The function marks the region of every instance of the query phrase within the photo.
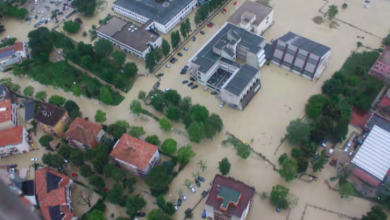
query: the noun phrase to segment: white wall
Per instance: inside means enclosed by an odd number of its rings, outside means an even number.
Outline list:
[[[264,32],[268,29],[271,24],[272,26],[273,21],[273,17],[274,11],[272,10],[270,14],[257,26],[255,28],[255,34],[262,36]],[[268,21],[267,19],[268,17]]]

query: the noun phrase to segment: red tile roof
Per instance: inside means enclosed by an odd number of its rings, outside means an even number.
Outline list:
[[[92,148],[96,148],[98,144],[96,137],[97,137],[99,133],[102,129],[102,126],[98,124],[88,121],[82,118],[77,117],[71,124],[69,128],[65,134],[65,137],[68,138],[75,140]]]
[[[0,147],[4,147],[4,146],[20,144],[22,142],[23,128],[22,126],[18,126],[5,130],[0,131]]]
[[[381,101],[379,105],[386,108],[386,107],[390,107],[390,99],[388,97],[384,96]]]
[[[372,115],[372,114],[363,110],[359,109],[353,106],[351,114],[350,123],[361,128],[365,128],[364,127],[368,122],[370,119]]]
[[[376,187],[376,186],[380,185],[381,181],[377,178],[371,175],[367,172],[362,169],[361,169],[358,167],[356,167],[353,171],[353,175],[354,175],[360,179],[364,181],[372,186]]]
[[[23,46],[22,42],[15,42],[14,45],[7,47],[4,48],[0,50],[0,54],[5,52],[13,50],[14,52],[19,51],[23,51]]]
[[[48,168],[42,168],[44,169],[36,170],[35,173],[36,192],[38,199],[39,203],[42,214],[45,220],[51,220],[49,211],[49,207],[61,206],[60,207],[63,211],[65,215],[63,219],[64,220],[66,219],[69,220],[75,215],[69,211],[64,211],[67,210],[66,202],[66,193],[65,186],[70,182],[70,178],[66,176]],[[51,173],[51,174],[61,178],[61,180],[58,185],[58,188],[54,189],[48,192],[47,173]]]
[[[7,100],[0,101],[0,109],[3,111],[0,111],[0,123],[1,123],[12,120],[11,119],[11,99],[5,99]]]
[[[223,211],[220,209],[222,202],[222,200],[217,199],[218,191],[219,191],[219,187],[223,186],[235,191],[241,193],[241,197],[240,201],[237,206],[232,206],[234,205],[229,206],[226,212],[232,215],[239,217],[243,214],[243,212],[252,199],[255,192],[254,188],[232,178],[227,177],[220,175],[216,175],[213,181],[213,185],[209,193],[206,203],[206,205],[210,206],[214,208],[214,210],[218,210]]]
[[[110,154],[111,157],[118,159],[134,166],[142,170],[146,170],[150,161],[155,153],[159,148],[156,146],[126,134],[123,134],[115,146]]]

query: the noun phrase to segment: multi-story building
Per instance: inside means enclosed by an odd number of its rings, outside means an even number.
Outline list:
[[[11,99],[9,98],[8,98],[1,101],[0,102],[0,130],[11,128],[18,125],[18,115],[17,111],[16,104],[11,103]]]
[[[235,25],[245,29],[246,31],[252,32],[258,35],[263,35],[266,30],[274,23],[273,18],[273,8],[255,2],[249,1],[245,1],[229,18],[227,21],[228,22]]]
[[[227,22],[189,61],[190,68],[189,69],[190,76],[197,80],[199,84],[220,94],[219,97],[231,107],[236,109],[243,110],[254,96],[261,86],[259,75],[259,68],[265,64],[265,55],[264,50],[265,42],[264,38]]]
[[[372,65],[370,74],[381,79],[388,83],[390,83],[390,47],[386,47],[384,51],[380,56],[373,66]]]
[[[67,111],[54,105],[52,105],[47,103],[43,103],[39,105],[39,106],[34,118],[35,118],[36,121],[38,126],[46,132],[59,137],[62,137],[64,133],[64,129],[67,124],[69,123],[70,119],[68,114]]]
[[[74,147],[78,148],[82,150],[85,150],[97,147],[99,143],[103,140],[105,133],[101,125],[88,121],[82,118],[76,117],[70,125],[64,136],[68,140],[70,145]]]
[[[0,133],[0,158],[3,157],[9,157],[7,156],[18,154],[25,153],[29,152],[29,139],[27,131],[25,130],[23,126],[17,126],[5,130],[1,130]]]
[[[156,146],[126,134],[123,134],[121,138],[117,142],[114,146],[110,156],[115,164],[128,171],[137,175],[141,176],[145,176],[150,169],[158,165],[160,157],[157,145]]]
[[[72,190],[74,185],[73,180],[66,176],[48,168],[43,168],[35,171],[36,194],[38,199],[40,209],[44,220],[77,220],[78,218],[73,214],[72,197]]]
[[[288,33],[274,41],[273,42],[272,54],[271,61],[276,65],[280,66],[304,77],[311,80],[319,78],[322,73],[328,65],[328,57],[330,56],[331,50],[329,47],[323,45],[301,36],[291,32]]]
[[[11,46],[9,46],[2,49],[0,49],[0,71],[4,72],[5,71],[12,68],[14,64],[19,63],[24,59],[26,59],[26,50],[22,42],[16,42]]]
[[[154,22],[150,21],[145,23],[140,27],[130,22],[125,21],[117,17],[113,16],[107,23],[100,26],[96,31],[99,39],[106,39],[122,50],[144,60],[146,58],[146,54],[150,52],[153,49],[155,49],[161,46],[162,42],[161,36],[152,29],[153,23]]]
[[[207,198],[205,207],[206,213],[206,217],[215,220],[245,220],[248,214],[250,208],[253,202],[253,198],[255,193],[255,189],[243,183],[232,178],[227,177],[220,175],[216,175],[212,183],[213,183],[212,187]]]
[[[142,24],[152,21],[151,27],[156,30],[166,34],[172,29],[181,21],[193,10],[196,8],[197,0],[172,0],[168,1],[154,0],[138,0],[134,1],[122,0],[118,0],[113,3],[112,10],[117,13],[129,18]]]

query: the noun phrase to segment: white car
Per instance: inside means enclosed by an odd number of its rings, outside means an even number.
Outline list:
[[[31,158],[31,162],[35,162],[39,160],[36,158]]]
[[[184,201],[188,200],[187,199],[187,198],[186,194],[183,194],[182,196]]]
[[[171,90],[170,88],[166,88],[165,90],[164,88],[164,92]]]
[[[354,153],[353,149],[350,153],[349,151],[349,154],[348,154],[350,158]]]
[[[169,68],[171,66],[168,64],[166,64],[165,67]]]
[[[331,156],[333,152],[333,148],[330,148],[328,152],[328,156],[330,157]]]
[[[352,144],[352,142],[350,140],[347,145],[348,149]]]
[[[189,188],[191,189],[192,193],[195,193],[197,191],[195,189],[191,184]]]
[[[225,102],[222,102],[220,105],[221,109],[225,104]]]
[[[174,206],[176,211],[177,209],[178,211],[178,206],[177,205]]]

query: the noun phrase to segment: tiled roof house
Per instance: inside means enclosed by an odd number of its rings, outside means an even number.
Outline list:
[[[58,107],[57,106],[46,103],[42,103],[38,108],[38,109],[34,117],[37,122],[39,127],[43,129],[45,132],[61,137],[63,136],[65,127],[68,123],[70,119],[66,110]]]

